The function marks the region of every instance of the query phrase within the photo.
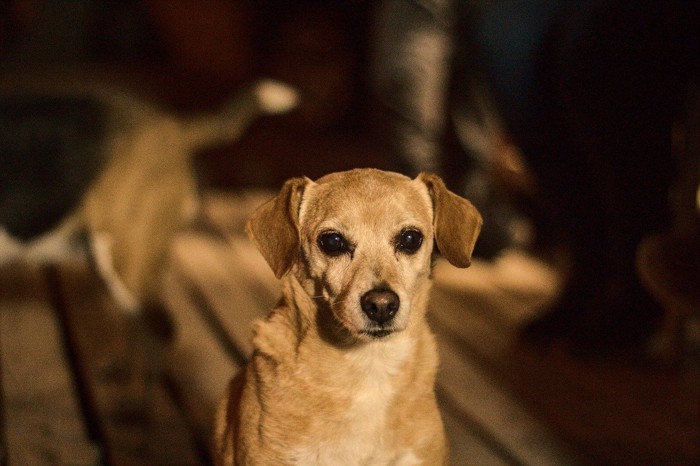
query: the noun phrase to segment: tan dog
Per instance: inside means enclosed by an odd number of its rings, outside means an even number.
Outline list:
[[[438,360],[436,345],[425,319],[435,245],[453,265],[467,268],[481,225],[481,216],[471,203],[448,191],[439,176],[422,174],[413,180],[399,174],[370,169],[360,169],[328,175],[314,182],[306,178],[290,179],[276,197],[259,208],[249,222],[247,231],[279,279],[284,276],[283,298],[267,319],[254,325],[254,352],[248,366],[231,383],[217,415],[213,454],[216,465],[439,465],[447,462],[446,440],[434,393],[434,381]]]
[[[121,309],[134,313],[158,300],[161,286],[160,279],[175,234],[195,217],[198,197],[193,159],[199,150],[237,140],[249,125],[260,116],[287,112],[296,106],[299,97],[294,89],[273,80],[262,80],[238,92],[217,111],[187,118],[167,112],[129,92],[102,84],[56,83],[19,77],[0,77],[0,102],[15,99],[30,108],[34,105],[59,115],[43,119],[60,118],[61,114],[54,108],[77,107],[73,112],[80,115],[80,105],[96,110],[79,144],[89,147],[90,137],[96,138],[94,150],[83,159],[73,156],[59,165],[75,172],[87,171],[90,166],[103,164],[71,212],[56,226],[23,244],[6,234],[0,223],[0,265],[22,259],[42,263],[60,261],[71,254],[76,237],[85,232],[98,271]],[[24,125],[5,122],[10,128],[19,127],[47,138],[41,117],[26,116]],[[18,190],[20,199],[33,193]],[[4,190],[0,195],[0,208],[3,204]],[[59,192],[52,195],[61,198],[64,194]],[[27,122],[36,121],[36,129]]]

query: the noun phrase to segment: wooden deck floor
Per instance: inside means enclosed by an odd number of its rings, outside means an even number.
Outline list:
[[[173,247],[173,258],[164,280],[163,295],[178,332],[168,347],[143,331],[137,319],[125,317],[114,305],[87,263],[80,259],[48,268],[25,264],[0,269],[0,371],[2,382],[0,455],[11,465],[52,464],[111,464],[208,465],[206,452],[213,410],[228,380],[244,363],[250,352],[250,322],[268,313],[279,295],[278,285],[264,261],[242,233],[243,220],[264,195],[252,194],[237,196],[229,193],[205,197],[203,222],[179,235]],[[696,354],[682,367],[670,368],[648,361],[578,359],[557,346],[546,349],[530,347],[518,338],[519,328],[555,295],[558,277],[547,266],[524,255],[513,252],[493,263],[477,262],[470,269],[458,270],[442,262],[437,265],[431,308],[431,324],[438,338],[442,360],[436,387],[451,445],[453,465],[581,465],[700,464],[700,362]]]

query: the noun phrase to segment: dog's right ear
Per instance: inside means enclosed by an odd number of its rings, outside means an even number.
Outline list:
[[[248,221],[246,227],[246,231],[273,271],[277,278],[283,277],[291,268],[298,258],[300,246],[299,231],[299,209],[305,187],[312,181],[307,178],[294,178],[285,182],[279,194],[259,207]]]
[[[433,202],[434,215],[435,239],[439,250],[450,263],[458,267],[465,268],[471,264],[471,258],[482,224],[482,217],[474,205],[467,200],[449,191],[440,177],[434,174],[420,173],[417,179],[425,183]]]

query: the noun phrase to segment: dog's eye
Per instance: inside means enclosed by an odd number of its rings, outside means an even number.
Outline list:
[[[406,253],[413,253],[417,251],[422,244],[423,240],[423,236],[421,232],[417,230],[413,229],[406,229],[401,232],[398,236],[396,240],[396,246],[399,251]]]
[[[328,232],[320,235],[318,240],[320,248],[328,255],[334,256],[335,255],[339,255],[349,251],[349,246],[347,241],[340,233],[334,232]]]

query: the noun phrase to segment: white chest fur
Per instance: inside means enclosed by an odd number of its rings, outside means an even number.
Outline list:
[[[394,451],[388,441],[391,433],[387,431],[387,409],[397,392],[397,381],[401,373],[410,362],[414,347],[414,341],[406,335],[397,335],[385,341],[375,342],[348,352],[345,357],[349,369],[355,376],[356,384],[347,387],[351,392],[351,401],[339,422],[336,431],[327,436],[327,440],[313,445],[306,445],[292,453],[292,463],[302,465],[400,465],[405,466],[422,464],[410,450]]]

